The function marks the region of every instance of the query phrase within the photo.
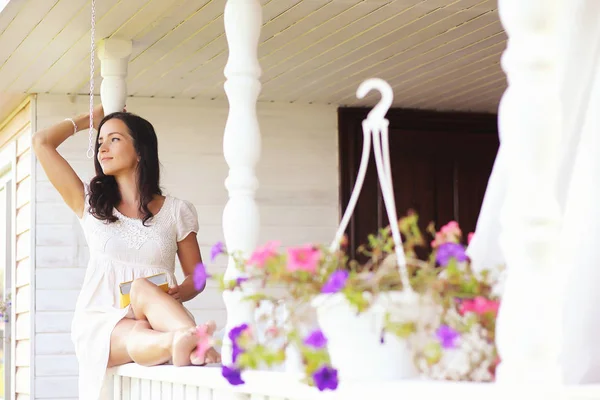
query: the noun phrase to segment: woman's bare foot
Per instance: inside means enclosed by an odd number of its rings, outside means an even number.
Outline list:
[[[173,366],[185,366],[191,364],[190,357],[190,353],[193,351],[197,344],[196,327],[174,332],[173,337],[171,353]]]
[[[212,336],[216,328],[216,324],[214,321],[210,321],[202,326],[185,329],[180,331],[174,332],[172,346],[172,362],[174,366],[203,365],[209,362],[217,362],[214,353],[217,353],[212,347],[207,351],[204,357],[204,360],[200,361],[196,355],[196,346],[197,348],[199,338],[197,333],[199,330],[203,331],[205,335]]]
[[[221,363],[221,356],[213,347],[207,350],[203,359],[199,358],[196,351],[193,351],[190,356],[190,360],[192,365],[196,365],[200,366],[213,363]]]

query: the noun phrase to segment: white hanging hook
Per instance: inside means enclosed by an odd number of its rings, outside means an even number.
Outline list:
[[[364,98],[367,94],[373,90],[377,90],[381,95],[381,99],[369,113],[366,120],[373,121],[379,121],[384,120],[387,113],[393,102],[393,91],[390,85],[382,79],[378,78],[370,78],[361,83],[358,88],[356,94],[357,98],[360,99]]]

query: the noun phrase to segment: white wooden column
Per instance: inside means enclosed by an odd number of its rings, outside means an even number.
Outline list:
[[[259,79],[261,72],[257,57],[257,50],[262,21],[262,12],[259,0],[228,0],[225,7],[224,20],[229,50],[229,56],[225,71],[226,81],[224,86],[229,101],[230,109],[225,129],[223,147],[224,155],[229,168],[229,174],[225,182],[229,197],[223,215],[223,227],[226,246],[230,252],[241,252],[247,256],[254,250],[258,243],[260,219],[255,197],[258,184],[255,167],[260,158],[261,140],[256,110],[256,104],[261,86]],[[242,302],[243,293],[237,292],[225,292],[223,296],[227,312],[226,331],[242,323],[254,323],[254,308],[250,302]],[[221,356],[225,365],[231,363],[231,347],[226,334]],[[225,279],[237,279],[239,272],[230,258],[225,275]]]
[[[497,376],[498,383],[522,383],[559,384],[563,380],[558,360],[561,340],[562,289],[557,263],[561,215],[556,195],[558,150],[562,124],[557,65],[560,55],[557,48],[559,5],[564,0],[499,0],[500,17],[509,37],[508,46],[502,58],[502,64],[508,78],[509,86],[500,103],[499,118],[502,145],[509,156],[509,180],[506,198],[500,216],[502,229],[500,238],[508,269],[508,275],[497,327],[497,341],[502,361]]]
[[[103,39],[98,46],[98,54],[101,64],[101,74],[102,78],[101,89],[101,100],[106,115],[113,112],[122,111],[126,104],[127,92],[127,86],[126,81],[128,70],[128,64],[132,49],[132,44],[131,40],[114,39]]]

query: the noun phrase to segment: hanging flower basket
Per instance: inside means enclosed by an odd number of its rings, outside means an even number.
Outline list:
[[[490,273],[475,274],[471,269],[465,251],[462,234],[457,223],[451,222],[439,231],[428,230],[434,237],[428,259],[417,259],[415,249],[426,245],[425,238],[419,228],[417,215],[412,212],[398,222],[392,185],[386,114],[392,99],[391,87],[381,80],[368,80],[358,89],[358,98],[364,97],[372,88],[382,92],[382,99],[363,123],[363,151],[355,187],[330,247],[309,244],[281,251],[278,242],[270,242],[255,250],[248,259],[228,252],[218,243],[211,253],[212,258],[224,253],[235,260],[241,277],[230,281],[222,275],[216,277],[223,291],[242,291],[247,301],[285,305],[286,317],[263,332],[256,332],[248,325],[235,326],[228,334],[233,350],[232,364],[223,366],[223,376],[233,385],[243,384],[242,371],[280,365],[295,354],[304,372],[304,382],[321,390],[336,390],[340,381],[380,381],[410,378],[418,374],[437,379],[492,381],[498,359],[494,342],[495,321],[499,302],[493,293],[494,283]],[[345,251],[344,233],[351,217],[364,181],[372,143],[382,193],[391,226],[370,235],[367,243],[357,250],[368,259],[365,263],[349,260]],[[308,323],[300,307],[311,303],[316,312],[318,327],[307,331]],[[197,267],[198,287],[202,287],[207,276],[204,265]],[[284,290],[275,295],[274,287]]]

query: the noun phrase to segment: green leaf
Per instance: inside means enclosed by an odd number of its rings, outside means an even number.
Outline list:
[[[441,360],[442,356],[442,350],[441,346],[439,342],[431,342],[424,346],[423,353],[428,364],[433,365],[437,363]]]
[[[400,323],[388,321],[386,321],[385,330],[395,335],[400,338],[404,339],[409,337],[412,334],[416,332],[416,324],[413,322],[404,322]]]
[[[263,293],[254,293],[256,294],[249,295],[244,297],[243,300],[246,301],[260,302],[259,301],[270,299],[268,298],[270,297]]]
[[[352,290],[352,288],[346,287],[343,291],[346,298],[358,311],[358,312],[362,312],[369,308],[369,302],[365,298],[362,292],[357,292]]]
[[[257,369],[259,364],[259,363],[256,357],[254,356],[252,351],[247,351],[245,352],[240,354],[238,357],[236,362],[241,369]]]

